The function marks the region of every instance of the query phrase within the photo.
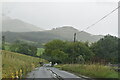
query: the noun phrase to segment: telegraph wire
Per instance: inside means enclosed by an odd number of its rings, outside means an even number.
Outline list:
[[[84,31],[89,29],[101,21],[107,17],[111,14],[113,13],[120,8],[120,6],[119,6],[113,10],[109,13],[104,16],[100,19],[91,25],[80,31],[79,33],[84,32]],[[76,33],[74,33],[74,43],[76,38]]]
[[[81,32],[82,32],[89,29],[101,21],[107,17],[111,14],[115,12],[116,10],[120,8],[120,6],[119,6],[113,10],[109,13],[104,16],[100,19],[91,25],[80,31]]]

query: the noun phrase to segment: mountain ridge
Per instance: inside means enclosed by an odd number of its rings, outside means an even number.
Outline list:
[[[23,21],[19,19],[13,19],[10,17],[6,16],[2,16],[2,31],[6,31],[17,32],[26,32],[37,31],[41,31],[44,30],[34,25]]]
[[[2,24],[3,22],[2,28],[3,26],[3,31],[2,31],[4,36],[6,36],[6,41],[10,42],[14,42],[16,40],[23,40],[28,41],[26,40],[36,42],[45,43],[54,39],[58,39],[62,40],[73,41],[74,33],[78,34],[76,36],[76,40],[79,41],[84,41],[95,42],[99,40],[99,39],[103,37],[102,35],[93,35],[84,31],[82,31],[82,32],[75,28],[71,26],[65,26],[54,28],[50,30],[42,30],[38,27],[34,26],[33,24],[27,23],[21,20],[17,19],[13,19],[9,17],[5,16],[3,16],[3,20]]]
[[[6,36],[6,41],[9,42],[14,42],[16,40],[26,40],[36,42],[42,43],[46,43],[52,40],[57,39],[68,41],[73,41],[74,33],[77,33],[76,39],[77,41],[81,41],[85,42],[86,41],[91,42],[95,42],[99,40],[99,39],[103,37],[102,35],[93,35],[86,32],[81,32],[78,30],[74,28],[65,27],[67,28],[61,27],[63,28],[57,28],[57,30],[55,29],[49,30],[39,31],[35,32],[37,31],[29,32],[8,32],[10,31],[6,32],[3,32],[3,35]]]
[[[69,39],[73,39],[74,32],[75,34],[76,32],[76,37],[78,40],[79,41],[87,41],[92,40],[94,41],[93,42],[98,40],[104,36],[102,35],[94,35],[87,32],[83,31],[82,32],[75,28],[71,26],[62,26],[64,27],[53,28],[52,30],[48,30],[47,32],[49,33],[56,34],[65,38]],[[82,38],[82,39],[81,40],[81,38]],[[93,39],[94,39],[95,40],[93,40]],[[91,41],[91,42],[92,42],[93,41]],[[45,32],[46,32],[46,31],[45,31]]]

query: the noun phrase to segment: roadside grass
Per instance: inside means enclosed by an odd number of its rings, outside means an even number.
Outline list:
[[[67,70],[66,71],[74,73],[79,76],[83,75],[88,77],[95,78],[118,78],[118,72],[114,71],[114,70],[107,66],[96,64],[89,64],[91,65],[85,64],[63,64],[65,65],[60,65],[54,66],[63,70]]]
[[[2,54],[2,78],[15,78],[19,77],[20,78],[25,77],[25,75],[36,67],[38,67],[39,61],[41,61],[41,60],[45,62],[45,60],[38,58],[30,56],[25,55],[18,53],[11,52],[7,51],[3,51],[3,49],[0,53],[1,56]]]

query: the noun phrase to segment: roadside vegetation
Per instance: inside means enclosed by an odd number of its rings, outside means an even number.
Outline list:
[[[88,42],[74,41],[76,42],[69,41],[57,40],[53,40],[43,45],[45,46],[41,48],[29,43],[29,44],[23,41],[16,41],[13,43],[7,43],[3,45],[5,50],[9,50],[7,51],[3,51],[2,53],[3,57],[3,76],[5,77],[9,77],[13,75],[15,75],[22,71],[24,72],[23,75],[30,71],[37,66],[38,62],[44,62],[44,60],[40,61],[42,60],[38,58],[41,58],[53,63],[57,63],[61,65],[55,66],[65,70],[66,70],[74,73],[78,75],[83,75],[88,76],[94,78],[117,78],[118,76],[118,72],[117,72],[109,66],[108,65],[114,64],[118,64],[118,58],[120,45],[118,44],[120,41],[120,39],[116,37],[110,35],[106,35],[98,41],[93,43]],[[8,51],[10,51],[12,52],[8,52]],[[14,53],[15,52],[17,53]],[[63,64],[65,65],[62,65]],[[16,67],[17,66],[19,67]],[[116,69],[116,66],[115,67]]]
[[[54,40],[45,44],[45,51],[42,56],[49,61],[54,62],[65,64],[70,63],[94,63],[109,64],[107,63],[117,64],[118,62],[118,40],[120,41],[117,37],[114,37],[110,35],[108,35],[106,36],[98,41],[98,42],[93,43],[85,42],[78,42],[80,41],[73,42],[58,40]]]
[[[45,44],[45,51],[42,56],[44,58],[49,61],[54,62],[52,63],[66,64],[64,65],[58,65],[57,67],[61,68],[61,69],[69,71],[75,73],[79,75],[85,75],[94,78],[118,78],[118,72],[117,72],[113,69],[114,68],[109,66],[113,64],[118,64],[118,54],[119,56],[118,50],[120,50],[118,46],[118,41],[120,41],[118,38],[110,35],[106,35],[105,37],[94,43],[84,42],[78,42],[80,41],[72,42],[58,40],[54,40]],[[119,66],[114,66],[117,67]]]
[[[14,41],[16,42],[10,43],[9,43],[5,41],[5,37],[3,37],[2,45],[1,49],[2,49],[0,54],[2,55],[2,78],[24,78],[28,72],[32,71],[36,67],[40,66],[39,62],[43,62],[44,63],[48,61],[45,60],[40,58],[40,53],[41,55],[44,50],[43,48],[37,48],[36,44],[19,40]]]
[[[62,65],[58,65],[54,67],[59,68],[61,68],[59,69],[65,70],[69,72],[71,72],[79,76],[84,76],[82,75],[92,78],[118,78],[118,72],[117,72],[112,69],[111,68],[111,67],[98,64],[66,64]]]
[[[6,51],[2,50],[4,51],[1,51],[2,57],[2,78],[20,78],[25,77],[25,75],[36,67],[39,66],[39,62],[41,61],[45,62],[45,60],[38,58],[30,56],[25,55],[18,53],[17,53]]]
[[[37,45],[33,43],[28,42],[30,43],[28,43],[24,41],[18,40],[14,41],[16,42],[10,43],[5,42],[4,47],[3,51],[4,50],[12,52],[17,52],[18,53],[27,55],[36,57],[40,57],[43,53],[45,49],[43,48],[39,48],[37,43]],[[2,48],[1,47],[1,49],[2,49]]]

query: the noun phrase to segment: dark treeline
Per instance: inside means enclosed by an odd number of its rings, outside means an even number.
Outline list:
[[[26,42],[18,40],[17,39],[14,43],[8,44],[4,44],[5,48],[5,50],[12,51],[10,52],[15,52],[27,55],[34,56],[36,57],[37,49],[37,47],[35,45],[26,43]]]
[[[71,42],[59,40],[54,40],[50,42],[48,42],[45,46],[45,51],[43,55],[41,56],[44,58],[49,61],[53,62],[53,63],[57,62],[58,63],[100,63],[104,64],[109,63],[118,63],[118,40],[120,41],[117,37],[114,37],[110,35],[108,35],[98,41],[94,43],[84,42]]]
[[[118,63],[118,56],[120,55],[119,52],[120,48],[119,50],[120,46],[119,48],[120,39],[116,37],[109,35],[106,36],[98,41],[98,42],[92,44],[90,47],[92,51],[95,55],[93,59],[94,59],[94,61],[106,63],[104,62],[117,63]]]

